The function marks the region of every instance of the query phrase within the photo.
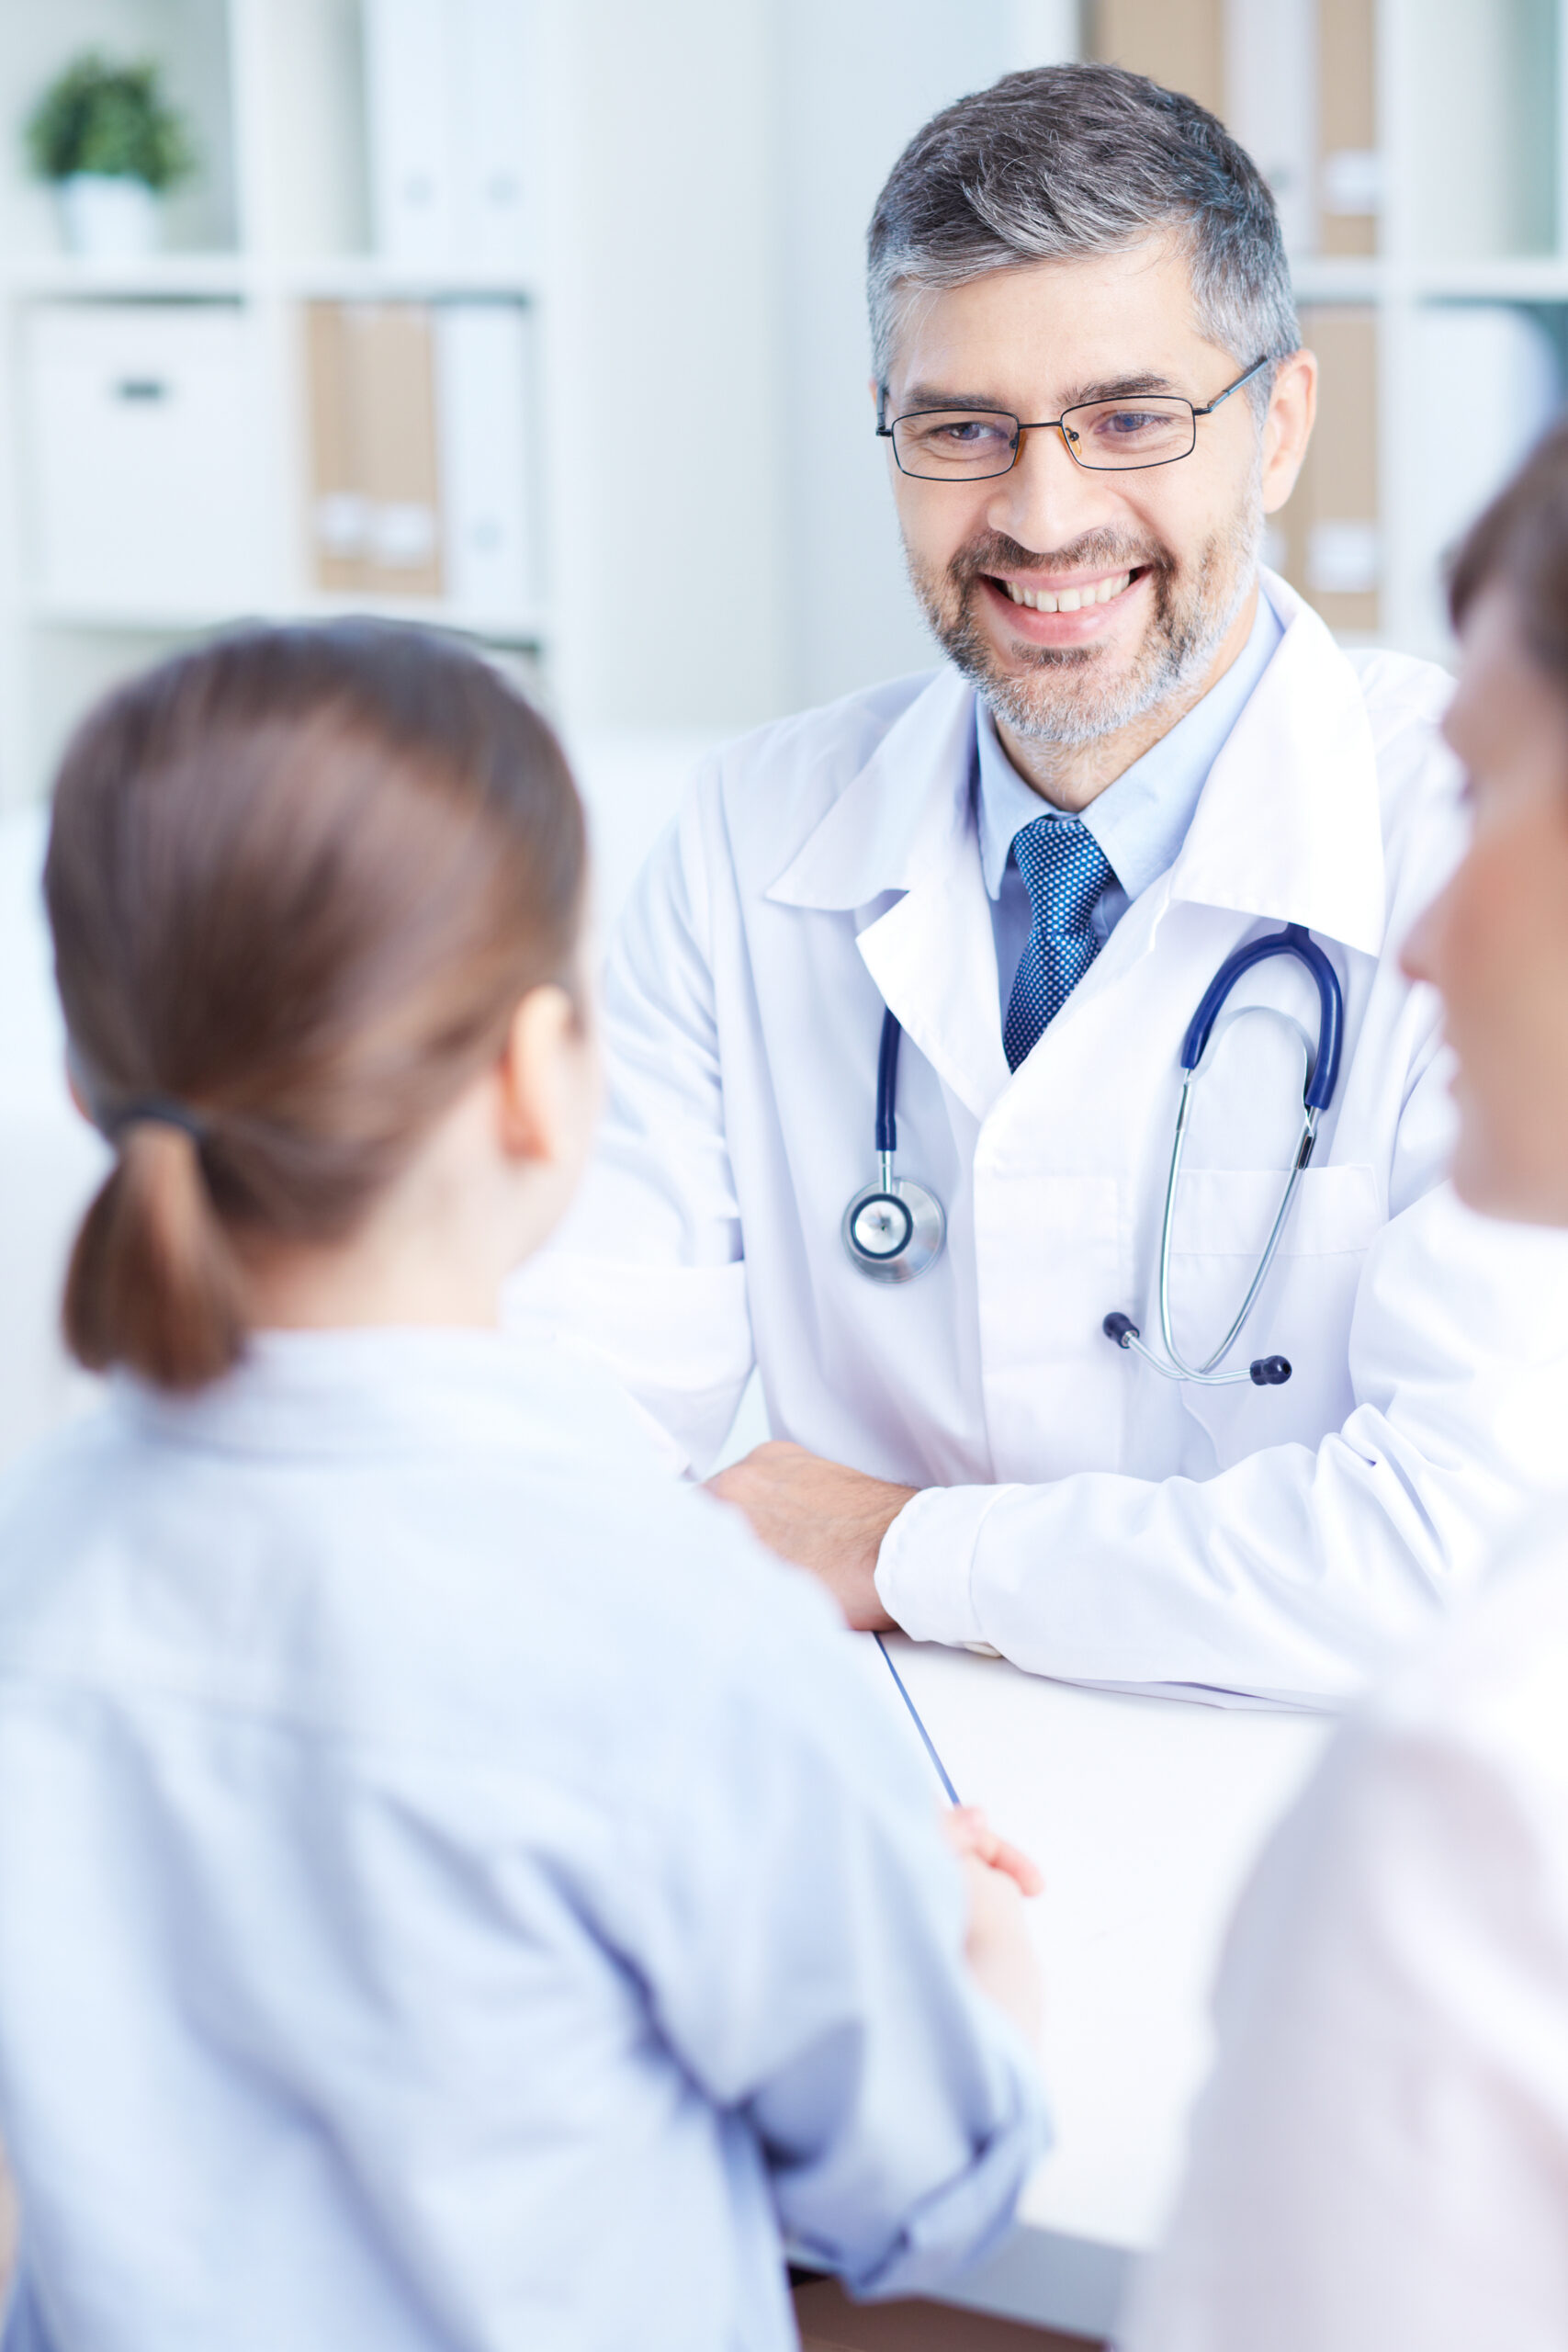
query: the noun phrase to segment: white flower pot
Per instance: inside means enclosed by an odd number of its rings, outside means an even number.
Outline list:
[[[64,243],[69,252],[93,260],[144,257],[157,246],[159,232],[159,198],[145,183],[127,176],[81,173],[58,182],[56,194]]]

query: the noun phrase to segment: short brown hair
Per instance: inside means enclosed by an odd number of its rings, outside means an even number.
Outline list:
[[[1083,62],[1016,72],[942,110],[911,139],[880,193],[867,235],[868,292],[875,377],[886,385],[903,293],[964,283],[990,271],[1122,248],[1160,229],[1176,230],[1186,243],[1201,329],[1245,368],[1262,356],[1277,362],[1295,350],[1301,339],[1280,228],[1273,198],[1251,157],[1197,101],[1117,65]],[[1270,368],[1248,390],[1256,414],[1267,411]]]
[[[1568,423],[1554,426],[1471,527],[1451,559],[1449,578],[1450,609],[1456,631],[1483,590],[1504,581],[1517,593],[1522,629],[1533,657],[1548,673],[1568,686]]]
[[[562,753],[547,724],[479,657],[431,633],[348,621],[320,628],[248,628],[164,663],[107,697],[78,729],[59,774],[45,880],[77,1091],[117,1149],[117,1163],[85,1218],[71,1261],[63,1308],[68,1344],[93,1369],[121,1363],[170,1388],[199,1386],[235,1362],[246,1337],[242,1250],[248,1237],[329,1242],[350,1234],[446,1105],[501,1047],[517,1002],[542,980],[573,986],[585,867],[583,815]]]

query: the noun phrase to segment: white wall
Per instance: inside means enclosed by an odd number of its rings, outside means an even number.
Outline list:
[[[767,454],[777,444],[778,311],[773,281],[776,187],[770,0],[576,0],[550,16],[551,248],[547,293],[549,566],[562,623],[557,687],[568,722],[588,727],[743,728],[784,707],[781,481]]]
[[[552,570],[566,616],[558,690],[568,724],[593,729],[737,729],[929,662],[930,647],[903,576],[881,447],[873,438],[863,279],[864,232],[880,184],[908,138],[935,109],[1015,66],[1077,52],[1075,0],[577,0],[554,14],[550,84],[563,94],[550,127],[555,230],[551,272]]]
[[[892,11],[869,0],[779,0],[773,14],[780,63],[774,86],[783,213],[780,279],[786,406],[794,422],[784,547],[788,693],[793,705],[810,705],[931,662],[933,653],[905,578],[887,485],[884,446],[874,440],[863,277],[865,232],[879,188],[908,140],[938,109],[1013,68],[1077,54],[1077,9],[1066,0],[904,0]]]

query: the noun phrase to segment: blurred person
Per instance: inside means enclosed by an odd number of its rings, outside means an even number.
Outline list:
[[[1347,1728],[1256,1873],[1234,1927],[1216,1997],[1218,2060],[1196,2122],[1189,2172],[1165,2250],[1144,2284],[1124,2343],[1134,2352],[1557,2352],[1568,2339],[1568,1491],[1519,1531],[1481,1591]],[[1472,832],[1466,858],[1406,945],[1408,971],[1440,989],[1460,1120],[1454,1177],[1465,1201],[1497,1218],[1568,1227],[1568,427],[1559,427],[1472,531],[1453,572],[1452,603],[1464,658],[1446,730],[1470,774]],[[1537,1402],[1560,1477],[1568,1478],[1562,1423],[1550,1396]]]
[[[577,1213],[517,1287],[515,1312],[583,1330],[694,1465],[709,1469],[755,1364],[776,1439],[716,1480],[773,1547],[817,1572],[855,1624],[997,1649],[1025,1668],[1072,1679],[1333,1704],[1427,1627],[1555,1464],[1514,1402],[1544,1391],[1568,1417],[1568,1257],[1558,1239],[1508,1237],[1459,1210],[1443,1178],[1450,1128],[1433,1007],[1399,972],[1396,945],[1461,850],[1457,777],[1437,731],[1450,682],[1435,665],[1337,647],[1323,621],[1258,562],[1265,519],[1290,497],[1314,420],[1315,363],[1300,341],[1275,206],[1252,161],[1197,103],[1114,67],[1085,64],[1014,74],[935,117],[894,166],[869,230],[875,412],[912,579],[945,664],[750,736],[710,764],[619,928],[605,987],[611,1117]],[[1190,1096],[1182,1178],[1166,1212],[1189,1026],[1218,981],[1231,989]],[[1292,1170],[1281,1248],[1238,1329]]]
[[[559,1216],[587,1151],[598,1091],[580,976],[584,851],[581,807],[553,737],[480,661],[416,632],[352,626],[240,634],[154,671],[97,707],[63,760],[46,882],[76,1090],[116,1156],[76,1244],[65,1308],[75,1353],[114,1374],[108,1402],[6,1476],[0,1497],[0,2132],[17,2174],[23,2235],[5,2352],[276,2347],[778,2347],[793,2341],[780,2233],[870,2294],[925,2286],[1004,2229],[1042,2133],[1030,2045],[1034,1983],[1017,1897],[1032,1869],[967,1815],[944,1852],[921,1768],[868,1702],[834,1611],[812,1581],[764,1557],[736,1517],[673,1483],[606,1380],[495,1329],[498,1283]]]

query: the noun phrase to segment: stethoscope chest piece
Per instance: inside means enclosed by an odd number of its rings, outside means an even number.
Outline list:
[[[906,1283],[924,1273],[942,1252],[946,1219],[940,1201],[924,1186],[895,1174],[894,1160],[897,1148],[896,1096],[901,1028],[890,1008],[885,1012],[878,1059],[875,1137],[878,1167],[877,1179],[853,1193],[844,1212],[840,1228],[846,1252],[859,1273],[884,1283]]]
[[[858,1271],[874,1281],[903,1283],[914,1280],[934,1262],[943,1247],[945,1221],[942,1205],[929,1191],[909,1180],[895,1177],[868,1184],[852,1197],[844,1212],[841,1229],[845,1249]]]

